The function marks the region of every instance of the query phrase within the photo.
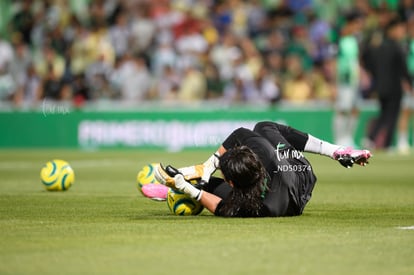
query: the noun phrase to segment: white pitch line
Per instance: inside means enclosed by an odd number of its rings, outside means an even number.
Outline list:
[[[406,230],[414,230],[414,225],[412,226],[407,226],[401,227],[397,227],[397,229]]]

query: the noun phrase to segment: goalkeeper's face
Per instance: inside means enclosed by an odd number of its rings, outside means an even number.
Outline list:
[[[236,148],[230,149],[220,157],[219,165],[225,180],[233,186],[233,187],[241,189],[249,189],[257,184],[261,182],[264,176],[263,173],[264,170],[260,161],[257,156],[252,150],[245,146],[237,147]]]

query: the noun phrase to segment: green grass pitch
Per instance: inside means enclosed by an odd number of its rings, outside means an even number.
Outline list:
[[[287,218],[231,219],[214,217],[205,210],[200,216],[182,217],[172,215],[164,202],[156,202],[145,198],[136,190],[136,174],[144,164],[154,162],[170,163],[179,166],[202,162],[210,155],[210,151],[187,151],[179,153],[168,153],[158,150],[128,150],[91,152],[72,150],[0,150],[0,274],[230,274],[414,274],[414,230],[405,230],[397,228],[414,226],[414,156],[401,156],[384,153],[376,153],[369,166],[346,169],[328,158],[308,155],[318,178],[313,197],[302,216]],[[45,162],[54,158],[61,158],[70,162],[76,173],[76,183],[66,192],[47,192],[42,187],[39,178],[40,169]]]

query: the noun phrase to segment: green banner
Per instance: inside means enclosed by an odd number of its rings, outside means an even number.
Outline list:
[[[7,148],[143,148],[165,148],[171,150],[178,150],[188,148],[217,147],[229,133],[239,127],[252,128],[256,122],[266,120],[280,122],[310,133],[326,140],[332,141],[332,122],[333,112],[329,110],[281,110],[275,109],[257,110],[245,108],[227,109],[216,109],[200,111],[195,110],[179,109],[148,111],[99,111],[71,110],[62,106],[58,108],[44,108],[40,111],[18,111],[0,112],[0,126],[3,132],[0,138],[0,148]],[[374,115],[374,111],[362,111],[355,140],[358,144],[365,131],[367,121]]]

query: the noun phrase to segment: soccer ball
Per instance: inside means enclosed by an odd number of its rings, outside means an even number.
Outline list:
[[[137,177],[137,187],[140,192],[146,197],[150,198],[154,200],[161,201],[166,200],[167,197],[168,187],[161,184],[155,179],[154,171],[159,164],[155,163],[151,163],[153,164],[148,164],[142,167],[142,169],[138,172]]]
[[[186,216],[191,215],[197,215],[201,213],[204,208],[200,202],[186,194],[178,191],[177,190],[169,189],[168,191],[167,198],[167,202],[168,206],[172,213],[176,215]]]
[[[43,167],[40,172],[40,177],[41,181],[45,188],[49,191],[64,191],[69,189],[74,182],[75,178],[74,172],[69,163],[63,160],[56,159],[46,163]]]

